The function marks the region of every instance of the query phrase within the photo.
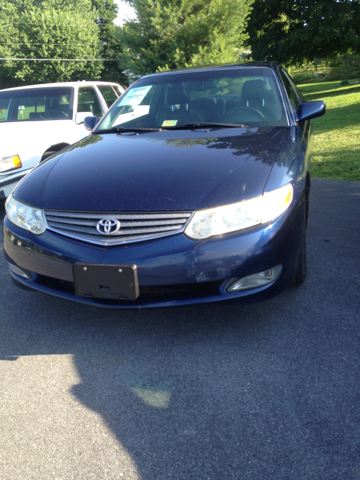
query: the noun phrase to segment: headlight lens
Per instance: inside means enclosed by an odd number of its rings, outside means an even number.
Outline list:
[[[199,240],[248,228],[257,225],[266,223],[274,220],[287,210],[291,203],[293,196],[293,188],[290,183],[272,192],[268,192],[261,196],[245,201],[233,204],[196,212],[185,230],[185,234],[189,237],[193,239]]]
[[[19,168],[23,167],[22,166],[20,158],[17,154],[12,156],[0,158],[0,173]]]
[[[34,234],[39,235],[45,232],[46,227],[41,209],[38,209],[22,203],[18,201],[10,194],[5,204],[6,209],[6,213],[10,221],[19,227],[29,231]]]

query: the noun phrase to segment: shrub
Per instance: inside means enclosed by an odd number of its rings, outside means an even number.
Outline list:
[[[358,77],[360,74],[360,56],[354,55],[350,53],[338,56],[332,60],[330,65],[331,69],[329,73],[328,80],[342,80],[354,78]]]
[[[294,73],[292,76],[293,79],[296,84],[307,83],[308,83],[315,80],[315,75],[309,72],[297,72],[299,73]]]
[[[342,80],[354,78],[358,77],[360,74],[360,70],[347,66],[339,66],[337,67],[332,67],[330,71],[328,76],[328,80]]]

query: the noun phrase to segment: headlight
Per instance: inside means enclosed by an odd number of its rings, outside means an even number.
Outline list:
[[[259,197],[233,204],[196,212],[185,230],[185,234],[189,237],[193,239],[199,240],[248,228],[257,225],[266,223],[274,220],[287,210],[291,203],[293,196],[293,188],[290,183],[278,189],[267,193]]]
[[[0,158],[0,173],[19,168],[23,167],[22,166],[20,158],[18,155],[14,155],[12,156],[11,156]]]
[[[5,204],[6,212],[8,218],[11,222],[19,227],[29,231],[37,235],[44,233],[46,229],[46,227],[41,209],[38,209],[22,203],[18,201],[10,194]]]

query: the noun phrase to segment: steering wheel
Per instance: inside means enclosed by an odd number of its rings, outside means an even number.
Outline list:
[[[68,114],[59,109],[55,109],[55,108],[47,111],[43,116],[44,119],[57,119],[68,118]],[[55,118],[51,118],[54,117],[55,115]]]
[[[230,111],[222,117],[221,117],[220,121],[232,123],[239,123],[249,121],[258,121],[265,120],[265,117],[262,112],[252,107],[241,107]],[[239,112],[243,112],[245,113],[245,119],[239,118],[238,113],[241,113]],[[254,119],[246,118],[247,116],[246,114],[250,114],[251,115],[247,115],[251,117],[251,116],[255,117]]]

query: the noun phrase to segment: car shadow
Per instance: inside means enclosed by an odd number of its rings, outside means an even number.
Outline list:
[[[7,330],[0,347],[0,360],[15,361],[22,356],[71,354],[81,383],[72,387],[71,394],[85,407],[99,414],[120,445],[128,452],[139,473],[139,478],[148,479],[183,478],[210,479],[230,479],[247,478],[251,471],[263,472],[266,478],[275,478],[275,465],[266,465],[275,451],[278,455],[292,457],[302,436],[289,444],[280,436],[281,430],[276,418],[279,414],[293,429],[297,425],[291,418],[291,411],[295,406],[297,393],[281,397],[289,384],[287,360],[275,346],[269,347],[269,338],[275,339],[276,326],[291,318],[290,307],[296,294],[292,288],[280,298],[258,305],[242,307],[224,307],[220,305],[139,311],[114,311],[100,310],[28,292],[16,293],[17,300],[22,306],[16,308],[16,316],[11,318],[11,324],[2,318]],[[289,324],[280,336],[280,344],[287,349],[289,341],[285,337]],[[273,442],[270,451],[265,448],[270,438]]]
[[[326,84],[319,84],[319,88],[323,85],[323,90],[313,91],[314,86],[312,85],[303,86],[301,85],[299,86],[301,93],[305,96],[308,101],[318,100],[322,100],[326,101],[326,98],[342,95],[346,95],[360,92],[360,86],[352,84],[347,86],[343,86],[338,83],[335,83],[331,85],[327,85]],[[310,92],[307,91],[310,90]]]
[[[359,430],[355,411],[360,385],[357,366],[358,354],[358,306],[354,301],[358,292],[356,283],[348,284],[349,274],[355,283],[356,267],[344,248],[356,248],[355,225],[341,222],[358,209],[360,189],[343,182],[314,181],[315,187],[309,225],[309,279],[301,288],[290,287],[277,297],[262,303],[239,307],[230,307],[219,304],[168,309],[119,311],[97,309],[35,293],[17,290],[9,285],[5,261],[0,254],[0,295],[1,299],[0,344],[0,360],[15,361],[19,356],[71,354],[81,381],[70,390],[76,400],[102,417],[110,432],[129,453],[142,479],[235,479],[273,478],[280,479],[297,478],[351,478],[359,465],[356,449]],[[324,206],[328,204],[329,211],[323,216]]]

